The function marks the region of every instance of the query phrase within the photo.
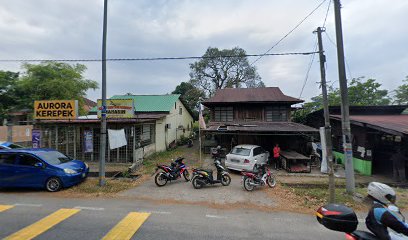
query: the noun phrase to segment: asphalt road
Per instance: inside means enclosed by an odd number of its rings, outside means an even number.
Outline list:
[[[231,210],[210,208],[197,205],[160,204],[128,198],[114,199],[81,199],[55,198],[41,193],[0,193],[0,238],[2,239],[10,236],[32,224],[38,224],[37,232],[43,225],[37,223],[42,219],[55,213],[61,209],[72,209],[75,213],[71,216],[58,215],[60,222],[37,236],[35,239],[101,239],[105,236],[121,221],[131,212],[146,212],[150,214],[140,227],[133,226],[137,231],[130,234],[130,239],[234,239],[277,239],[281,240],[288,239],[345,239],[343,234],[327,230],[316,222],[315,217],[310,215],[281,212],[267,212],[254,210],[238,209]],[[129,225],[136,224],[140,219],[136,218],[131,220]],[[8,210],[1,211],[2,206],[10,206]],[[28,234],[37,234],[32,229]],[[107,239],[125,239],[121,237],[114,238]],[[50,221],[44,225],[50,226]]]

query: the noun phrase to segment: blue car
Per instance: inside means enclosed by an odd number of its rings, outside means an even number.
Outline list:
[[[53,149],[9,149],[7,150],[0,150],[0,187],[21,187],[44,188],[51,192],[56,192],[62,188],[66,188],[77,184],[83,181],[87,176],[89,172],[89,168],[87,164],[79,160],[74,160],[67,156]]]

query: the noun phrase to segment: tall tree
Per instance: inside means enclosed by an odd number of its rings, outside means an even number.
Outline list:
[[[200,99],[205,97],[205,95],[203,91],[193,86],[191,83],[187,82],[183,82],[179,85],[175,87],[177,88],[171,93],[174,94],[181,94],[181,98],[186,102],[187,106],[188,107],[195,113],[197,113],[197,106]]]
[[[98,88],[98,84],[96,81],[85,79],[83,75],[86,69],[86,65],[78,64],[70,65],[70,64],[55,62],[43,62],[39,64],[24,64],[23,67],[25,71],[18,82],[16,91],[19,97],[17,101],[18,107],[32,109],[33,107],[34,100],[55,100],[59,99],[64,100],[78,100],[80,113],[84,115],[83,105],[87,90]]]
[[[3,119],[7,118],[8,114],[8,113],[12,108],[14,104],[16,99],[15,88],[19,75],[19,73],[7,71],[0,71],[0,122],[1,120],[0,125],[2,124]]]
[[[207,96],[212,96],[217,89],[230,88],[237,88],[246,87],[250,88],[261,87],[265,87],[265,86],[257,72],[255,67],[250,65],[246,56],[246,52],[242,48],[236,47],[232,49],[226,49],[220,50],[216,48],[209,47],[201,60],[194,63],[190,64],[190,83],[194,86],[204,91]]]
[[[401,105],[406,104],[408,104],[408,76],[406,76],[406,79],[402,81],[406,83],[399,86],[395,91],[395,98],[394,102]]]
[[[386,105],[390,104],[390,97],[388,97],[388,90],[381,89],[381,84],[374,79],[369,79],[365,82],[363,76],[358,78],[353,78],[350,83],[348,89],[348,93],[350,106]],[[311,97],[311,101],[304,104],[303,109],[296,111],[293,116],[294,121],[303,122],[307,114],[320,109],[323,108],[323,99],[321,94],[312,98]],[[341,97],[339,88],[329,87],[328,94],[328,100],[330,106],[339,106],[341,103]]]

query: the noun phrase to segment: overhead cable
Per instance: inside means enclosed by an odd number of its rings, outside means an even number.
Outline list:
[[[322,6],[325,1],[326,3],[326,0],[324,0],[314,9],[304,18],[293,28],[277,42],[263,54],[262,54],[254,61],[250,64],[252,65],[254,64],[263,57],[268,55],[269,52],[275,47],[279,44],[293,32],[308,18],[318,9]]]
[[[115,61],[149,61],[172,60],[178,60],[199,59],[203,59],[226,58],[246,57],[269,56],[277,56],[300,55],[309,55],[314,54],[319,52],[300,52],[278,53],[259,54],[231,55],[209,56],[201,56],[179,57],[167,57],[145,58],[114,58],[106,59],[106,61],[114,62]],[[0,59],[0,62],[101,62],[103,59]]]

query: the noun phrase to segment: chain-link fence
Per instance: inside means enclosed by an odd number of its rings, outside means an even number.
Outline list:
[[[44,148],[53,148],[73,158],[88,161],[99,161],[100,155],[100,126],[96,124],[94,125],[81,125],[39,125],[34,128],[40,130],[41,139],[40,146]],[[106,162],[125,163],[136,163],[143,159],[139,155],[140,150],[144,147],[155,143],[155,124],[137,124],[133,125],[125,124],[117,124],[109,126],[109,129],[124,129],[127,145],[114,149],[109,149],[109,136],[107,139],[107,143],[105,156]]]

